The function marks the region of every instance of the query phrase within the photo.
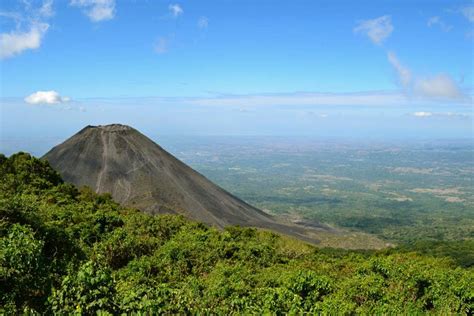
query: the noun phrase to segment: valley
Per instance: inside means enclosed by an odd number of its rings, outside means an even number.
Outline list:
[[[435,141],[389,142],[323,141],[312,138],[240,137],[204,137],[190,141],[183,138],[165,138],[160,138],[161,143],[178,157],[219,185],[242,198],[247,202],[271,213],[306,220],[315,220],[346,229],[374,234],[387,241],[402,244],[424,241],[446,241],[455,242],[472,241],[474,234],[474,145],[468,141]]]

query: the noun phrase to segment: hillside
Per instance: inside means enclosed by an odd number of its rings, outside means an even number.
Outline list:
[[[41,313],[77,314],[164,313],[184,314],[207,313],[234,314],[251,313],[292,314],[313,313],[346,314],[352,313],[373,314],[383,313],[406,314],[433,313],[438,314],[471,314],[474,310],[474,270],[457,267],[451,260],[389,250],[359,252],[316,248],[290,238],[251,228],[226,227],[223,232],[172,214],[152,216],[136,210],[123,208],[106,194],[99,195],[86,188],[79,190],[63,181],[48,163],[20,152],[8,158],[0,154],[0,314]]]
[[[307,225],[299,225],[273,217],[241,200],[213,183],[199,173],[177,159],[147,137],[132,127],[118,124],[101,126],[88,126],[51,150],[44,157],[61,175],[65,181],[70,182],[79,187],[86,185],[98,193],[110,193],[114,200],[126,206],[136,208],[151,214],[181,214],[188,218],[220,228],[232,225],[263,228],[292,236],[310,243],[338,245],[348,248],[384,248],[386,243],[367,234],[354,234],[346,235],[344,232],[313,221]],[[350,241],[345,243],[341,240]]]

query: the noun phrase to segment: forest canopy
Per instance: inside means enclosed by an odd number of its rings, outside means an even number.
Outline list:
[[[18,153],[8,158],[0,154],[0,314],[38,313],[82,314],[159,313],[259,313],[266,312],[274,314],[291,313],[422,313],[426,312],[472,314],[474,310],[474,271],[442,255],[442,251],[415,251],[400,248],[380,251],[351,251],[317,248],[284,236],[251,228],[229,227],[222,231],[173,215],[150,216],[137,210],[124,208],[113,201],[109,194],[98,195],[86,187],[79,189],[67,183],[45,162],[25,153]]]

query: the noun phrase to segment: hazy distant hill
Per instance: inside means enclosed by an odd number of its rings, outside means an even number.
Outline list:
[[[338,234],[335,230],[312,223],[311,227],[284,223],[276,220],[262,211],[248,204],[219,187],[194,170],[177,159],[151,140],[136,130],[128,126],[114,124],[105,126],[88,126],[61,144],[55,147],[44,156],[65,180],[79,186],[87,185],[99,193],[110,192],[115,200],[125,205],[135,207],[152,214],[163,213],[179,213],[191,218],[220,228],[230,225],[252,226],[269,229],[294,236],[313,243],[320,242],[320,234]]]

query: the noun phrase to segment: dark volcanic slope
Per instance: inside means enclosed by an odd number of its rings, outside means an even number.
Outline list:
[[[270,229],[314,243],[318,242],[314,235],[319,229],[310,228],[278,222],[267,214],[232,195],[216,185],[194,170],[177,159],[141,133],[128,126],[115,124],[104,126],[88,126],[61,144],[55,147],[44,156],[56,170],[58,170],[65,180],[79,186],[88,185],[98,193],[110,192],[115,200],[125,205],[134,207],[153,214],[160,213],[179,213],[196,220],[222,228],[227,225],[251,226]]]

